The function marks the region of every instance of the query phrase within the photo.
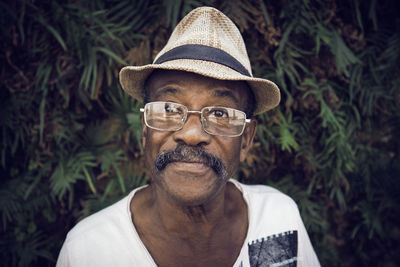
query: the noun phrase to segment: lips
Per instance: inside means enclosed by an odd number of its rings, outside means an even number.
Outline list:
[[[194,162],[176,162],[169,164],[169,166],[173,167],[176,172],[188,173],[201,174],[205,173],[212,170],[210,167],[202,163]]]
[[[196,159],[190,160],[185,159],[185,160],[178,161],[174,161],[174,162],[181,163],[194,164],[209,165],[207,162],[208,161]]]

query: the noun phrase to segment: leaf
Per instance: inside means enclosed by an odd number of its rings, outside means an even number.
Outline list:
[[[102,47],[95,47],[94,50],[97,51],[101,52],[107,55],[111,58],[115,60],[117,62],[124,65],[128,65],[128,63],[122,59],[120,57],[110,50],[106,48]]]
[[[52,26],[47,23],[42,16],[40,16],[36,18],[38,22],[44,26],[53,36],[58,42],[64,51],[67,51],[67,47],[64,40],[63,39],[57,30]]]

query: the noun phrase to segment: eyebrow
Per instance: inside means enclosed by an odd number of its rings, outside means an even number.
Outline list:
[[[175,94],[179,92],[180,90],[176,88],[169,86],[167,86],[157,91],[155,95],[156,98],[159,98],[168,94]]]
[[[234,103],[240,103],[239,99],[234,95],[232,91],[229,90],[217,89],[213,91],[213,96],[218,97],[227,97],[231,99]]]
[[[212,96],[215,97],[224,98],[228,98],[235,103],[240,103],[240,101],[231,90],[223,89],[215,89],[214,91],[213,89]],[[166,87],[160,89],[156,92],[154,97],[157,98],[161,98],[169,94],[176,94],[180,92],[180,89],[175,87],[170,86],[166,86]]]

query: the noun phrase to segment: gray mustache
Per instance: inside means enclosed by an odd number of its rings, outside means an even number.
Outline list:
[[[175,149],[176,150],[167,151],[160,153],[157,157],[155,161],[155,165],[156,169],[160,172],[165,169],[168,164],[175,162],[200,163],[201,163],[211,168],[215,171],[217,175],[222,177],[226,176],[226,167],[219,158],[205,151],[202,146],[192,146],[179,143]]]

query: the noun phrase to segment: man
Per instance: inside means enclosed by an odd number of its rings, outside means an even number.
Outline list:
[[[119,202],[81,221],[68,235],[59,256],[57,266],[263,266],[320,266],[314,252],[295,203],[288,197],[268,186],[249,186],[230,179],[240,162],[244,160],[253,140],[256,130],[256,121],[251,119],[251,115],[261,113],[276,106],[280,99],[279,88],[270,81],[252,77],[250,65],[245,46],[239,31],[229,18],[214,8],[204,7],[193,10],[178,24],[165,47],[157,56],[153,64],[139,67],[128,66],[121,70],[120,78],[123,89],[138,100],[144,102],[143,115],[143,144],[145,161],[149,170],[150,184],[135,190]]]

